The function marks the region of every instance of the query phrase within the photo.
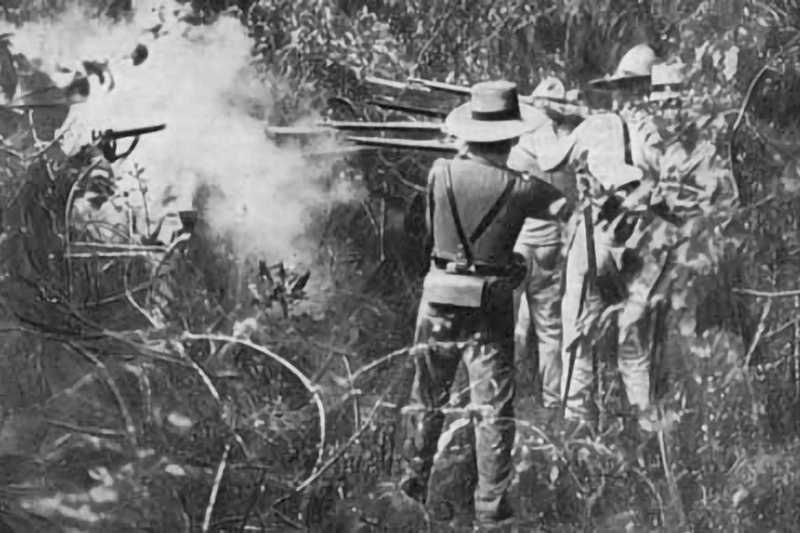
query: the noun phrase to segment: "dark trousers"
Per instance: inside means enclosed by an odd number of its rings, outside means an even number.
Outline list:
[[[416,325],[415,343],[428,346],[416,352],[416,371],[410,400],[418,408],[409,415],[406,445],[407,476],[416,477],[423,486],[427,485],[445,415],[439,410],[450,400],[450,392],[460,360],[465,363],[469,375],[471,406],[481,411],[474,423],[478,482],[475,494],[476,517],[480,519],[501,519],[511,514],[506,495],[513,476],[512,452],[515,430],[513,415],[514,382],[513,341],[513,301],[510,291],[482,309],[430,303],[423,294]],[[471,341],[462,347],[455,344]]]

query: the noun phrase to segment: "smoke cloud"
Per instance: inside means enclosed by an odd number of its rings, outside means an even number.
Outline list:
[[[190,209],[197,188],[205,184],[222,192],[207,205],[206,218],[213,230],[231,237],[239,253],[307,261],[312,250],[301,242],[311,208],[351,198],[356,194],[346,183],[332,188],[325,184],[332,160],[312,164],[297,148],[278,147],[265,138],[263,117],[253,110],[271,109],[274,87],[262,82],[250,58],[251,43],[244,28],[235,18],[223,16],[211,26],[192,26],[178,19],[182,8],[172,2],[137,2],[134,16],[116,24],[107,19],[89,18],[77,7],[51,21],[32,23],[11,31],[14,50],[42,60],[42,68],[61,83],[67,83],[70,69],[80,69],[82,60],[107,61],[115,84],[101,83],[92,75],[92,88],[88,102],[72,106],[63,143],[68,150],[90,140],[91,130],[123,129],[165,122],[167,130],[144,136],[129,159],[116,165],[117,172],[123,174],[141,166],[146,181],[149,216],[153,221],[182,209]],[[136,67],[130,55],[139,43],[148,47],[148,58]],[[131,177],[120,185],[138,191]],[[137,192],[130,197],[133,203],[141,202]],[[168,215],[167,220],[176,223],[176,218]],[[122,149],[128,140],[119,141]],[[325,148],[333,148],[331,140]]]

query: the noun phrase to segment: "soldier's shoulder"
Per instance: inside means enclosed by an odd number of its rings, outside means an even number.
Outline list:
[[[450,164],[451,160],[447,158],[440,157],[435,160],[434,161],[431,167],[431,171],[437,171],[442,170]]]

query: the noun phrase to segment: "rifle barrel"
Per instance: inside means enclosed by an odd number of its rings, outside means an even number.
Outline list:
[[[392,110],[421,115],[440,118],[443,118],[447,116],[447,112],[440,110],[425,108],[383,99],[374,99],[366,101],[369,104]]]
[[[318,126],[347,130],[376,130],[399,131],[440,131],[443,126],[442,122],[404,121],[370,122],[348,121],[322,121],[317,123]]]
[[[103,135],[111,139],[119,139],[127,137],[134,137],[155,132],[160,131],[166,128],[166,124],[163,123],[155,125],[123,130],[106,130]]]
[[[315,126],[266,126],[266,131],[269,135],[280,136],[300,136],[323,135],[336,133],[334,129]]]
[[[338,121],[320,121],[314,126],[266,126],[266,132],[271,136],[294,136],[298,137],[336,134],[339,130],[372,131],[394,131],[417,132],[433,132],[438,133],[442,131],[443,124],[438,122],[395,121],[379,122],[362,122],[354,121],[350,122]]]
[[[366,76],[364,80],[368,83],[401,91],[409,89],[408,83],[401,82],[373,76]]]
[[[419,84],[427,88],[462,96],[470,96],[471,90],[469,87],[431,80],[415,77],[411,77],[407,80],[411,83]]]
[[[346,139],[358,145],[391,149],[408,149],[426,151],[449,152],[457,152],[458,148],[455,144],[443,142],[438,140],[424,140],[408,139],[385,137],[372,137],[348,136]]]

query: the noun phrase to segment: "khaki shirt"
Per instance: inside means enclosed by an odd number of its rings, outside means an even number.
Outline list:
[[[507,166],[522,173],[541,177],[543,173],[536,156],[538,146],[542,137],[548,138],[555,134],[553,122],[549,122],[533,132],[528,133],[520,137],[518,144],[513,147],[509,155]],[[526,218],[521,229],[515,247],[537,247],[559,245],[562,241],[562,230],[560,221],[533,218]]]

